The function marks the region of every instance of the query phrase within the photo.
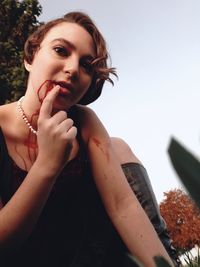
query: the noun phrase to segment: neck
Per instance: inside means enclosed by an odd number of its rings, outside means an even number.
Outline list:
[[[41,104],[40,105],[39,100],[35,105],[33,102],[33,97],[31,103],[29,101],[27,96],[24,96],[20,98],[17,103],[18,111],[22,118],[24,122],[24,125],[29,129],[31,133],[36,135],[37,133],[37,124],[39,113],[40,108]]]

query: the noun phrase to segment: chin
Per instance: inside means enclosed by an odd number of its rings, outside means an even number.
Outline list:
[[[62,96],[58,96],[54,102],[53,107],[53,109],[58,111],[61,110],[67,111],[68,110],[75,104],[69,97],[67,98]]]
[[[54,101],[53,108],[53,109],[62,110],[68,110],[70,107],[70,105],[68,101],[64,100],[60,101],[61,100],[57,99]]]

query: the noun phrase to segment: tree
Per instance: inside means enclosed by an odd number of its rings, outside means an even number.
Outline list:
[[[200,244],[200,210],[189,196],[182,190],[178,189],[174,189],[164,194],[165,198],[160,204],[160,209],[161,213],[167,224],[170,236],[173,241],[173,244],[178,250],[183,252],[189,250],[195,246]]]
[[[27,75],[24,69],[23,62],[23,47],[26,39],[40,24],[36,18],[41,14],[42,8],[37,0],[25,0],[21,1],[13,0],[2,0],[0,3],[0,18],[1,16],[0,25],[0,104],[4,104],[6,102],[13,101],[15,100],[24,93],[26,86],[26,77]]]

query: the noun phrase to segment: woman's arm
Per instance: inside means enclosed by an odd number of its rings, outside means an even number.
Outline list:
[[[51,116],[53,100],[54,101],[59,90],[54,88],[47,96],[44,100],[40,111],[40,115],[38,121],[38,133],[37,137],[38,143],[38,155],[36,160],[29,171],[23,182],[10,200],[0,211],[0,252],[7,250],[9,251],[20,245],[27,237],[31,233],[46,202],[57,177],[64,166],[67,162],[71,151],[73,141],[76,136],[76,128],[72,126],[72,121],[66,117],[65,112],[57,113],[53,116]]]
[[[0,252],[10,251],[18,247],[28,236],[31,232],[35,225],[42,210],[44,205],[46,202],[52,187],[56,179],[55,174],[48,172],[46,168],[43,168],[39,161],[35,162],[19,188],[13,196],[9,201],[0,211]]]
[[[96,185],[100,194],[106,210],[110,218],[130,252],[138,258],[145,266],[152,267],[156,265],[153,260],[153,256],[160,255],[164,257],[173,265],[167,253],[159,239],[153,227],[138,201],[131,189],[126,179],[112,147],[111,141],[105,129],[95,114],[90,110],[86,109],[84,113],[82,110],[82,119],[81,119],[83,127],[82,133],[84,138],[88,145],[88,151]]]

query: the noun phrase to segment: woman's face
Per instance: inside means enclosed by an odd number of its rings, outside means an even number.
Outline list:
[[[55,108],[62,109],[67,109],[78,102],[86,92],[91,84],[93,73],[90,63],[96,57],[94,43],[89,33],[83,28],[76,23],[63,22],[50,29],[41,43],[39,48],[35,54],[32,64],[25,62],[25,66],[29,73],[28,90],[32,90],[36,91],[40,99],[43,99],[49,89],[58,84],[61,86],[60,92],[54,104]]]

